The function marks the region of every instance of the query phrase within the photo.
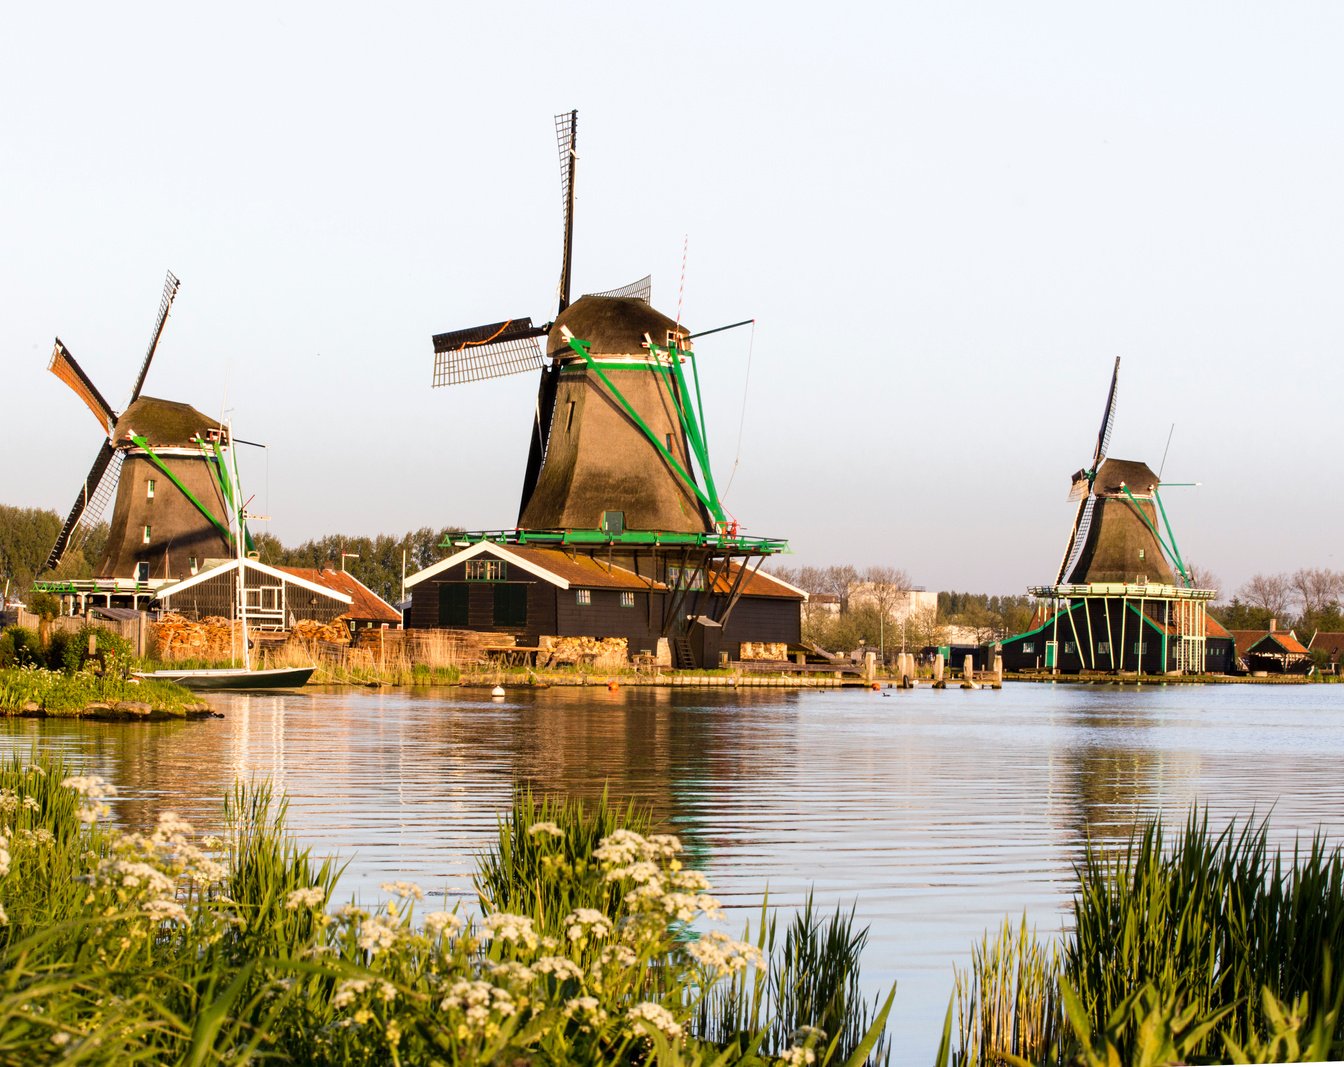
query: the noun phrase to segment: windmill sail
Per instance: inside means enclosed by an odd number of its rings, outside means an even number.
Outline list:
[[[651,276],[645,276],[644,278],[613,290],[583,295],[595,297],[633,298],[641,299],[646,303],[651,303]]]
[[[181,282],[168,270],[152,337],[139,374],[130,397],[130,402],[134,402],[140,395],[151,362],[162,334],[171,305]]]
[[[529,316],[472,328],[435,335],[433,341],[436,356],[433,385],[438,386],[481,380],[537,370],[543,366],[542,355],[536,338],[547,334],[545,328],[533,326]]]
[[[103,486],[110,481],[111,486],[115,487],[120,466],[121,454],[108,440],[104,442],[86,478],[79,494],[59,534],[46,563],[47,569],[54,569],[60,562],[71,540],[72,535],[86,513],[94,517],[89,521],[98,521],[112,490],[103,491]]]
[[[570,302],[574,206],[574,188],[576,153],[577,110],[555,116],[557,140],[561,168],[564,235],[562,267],[559,286],[559,303],[558,312],[563,312]]]
[[[110,437],[116,420],[116,414],[61,341],[57,337],[48,369],[75,392],[95,416],[103,433]]]
[[[1074,531],[1056,580],[1056,584],[1063,582],[1076,564],[1087,541],[1097,497],[1089,495],[1085,500],[1080,502],[1079,510],[1076,516]]]
[[[1118,370],[1120,362],[1120,357],[1116,357],[1111,384],[1100,430],[1092,468],[1093,477],[1108,453],[1115,418],[1118,378]]]
[[[1070,537],[1055,584],[1063,582],[1076,563],[1087,540],[1096,499],[1092,491],[1097,473],[1107,454],[1114,426],[1120,357],[1116,357],[1112,378],[1094,453],[1091,469],[1078,471],[1072,476],[1069,500],[1079,502]]]

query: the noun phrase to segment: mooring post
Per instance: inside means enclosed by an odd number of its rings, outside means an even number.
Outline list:
[[[872,651],[865,653],[865,679],[870,684],[876,681],[876,654]]]
[[[945,666],[944,657],[940,651],[935,655],[933,670],[934,682],[933,684],[935,689],[944,689],[946,685],[944,676]]]
[[[973,689],[978,687],[974,680],[974,663],[973,656],[968,654],[964,657],[963,668],[963,675],[962,688],[967,689]]]
[[[1001,689],[1003,680],[1003,663],[1001,654],[996,654],[994,661],[994,688]]]

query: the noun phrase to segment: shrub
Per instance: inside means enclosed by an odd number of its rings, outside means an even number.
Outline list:
[[[40,665],[45,662],[37,634],[26,628],[19,626],[10,626],[0,636],[0,668]]]

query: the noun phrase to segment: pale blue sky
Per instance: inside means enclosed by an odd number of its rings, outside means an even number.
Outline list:
[[[433,391],[430,334],[517,315],[550,318],[561,243],[554,113],[581,110],[575,290],[607,289],[652,272],[656,307],[675,313],[684,234],[691,235],[683,319],[696,329],[757,317],[739,470],[726,502],[751,533],[790,537],[799,563],[897,563],[929,587],[1009,592],[1054,577],[1069,520],[1068,475],[1088,461],[1113,357],[1124,357],[1113,455],[1157,463],[1174,420],[1167,479],[1205,483],[1166,494],[1183,552],[1236,586],[1254,570],[1344,564],[1334,553],[1342,511],[1334,468],[1341,380],[1343,10],[1328,4],[694,4],[234,5],[215,15],[179,5],[8,6],[0,20],[0,334],[6,384],[0,398],[0,501],[66,510],[99,443],[92,417],[44,367],[56,333],[118,407],[143,354],[166,267],[183,283],[146,391],[218,411],[226,374],[237,434],[268,442],[270,528],[287,543],[328,532],[377,533],[452,522],[480,529],[514,522],[536,384],[528,377]],[[716,477],[725,484],[733,465],[750,335],[738,330],[699,344]],[[249,456],[248,489],[264,491],[265,467]]]

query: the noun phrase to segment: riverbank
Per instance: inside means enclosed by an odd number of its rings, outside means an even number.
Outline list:
[[[97,676],[87,671],[70,673],[31,667],[0,669],[0,714],[11,717],[44,718],[75,718],[99,721],[158,721],[207,717],[214,714],[213,708],[189,690],[172,682]]]

